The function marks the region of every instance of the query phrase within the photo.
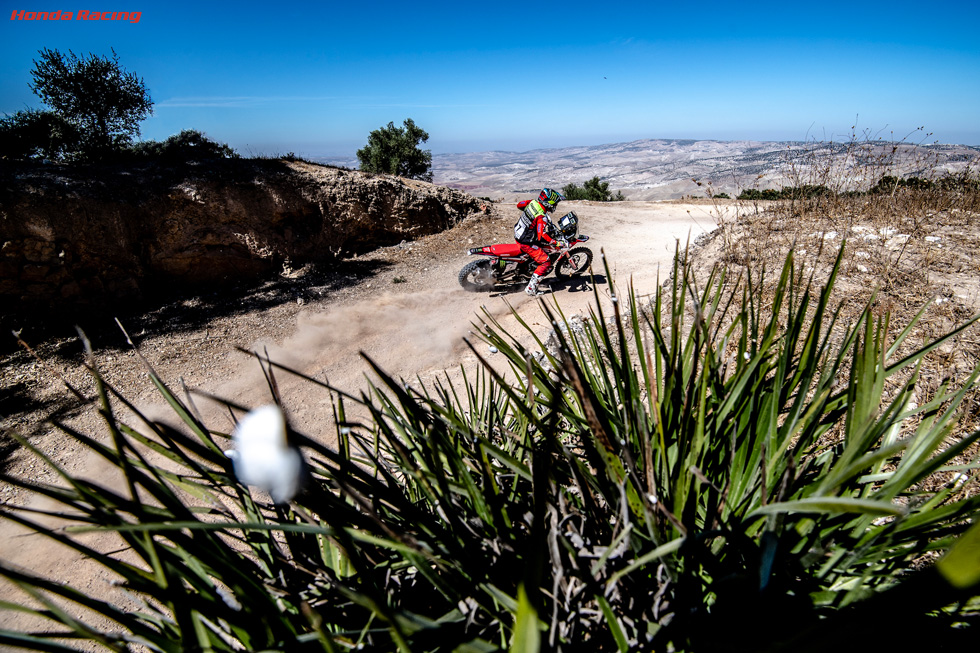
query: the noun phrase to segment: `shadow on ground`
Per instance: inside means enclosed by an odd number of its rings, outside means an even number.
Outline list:
[[[5,473],[12,462],[12,457],[20,447],[20,444],[9,435],[6,431],[0,430],[0,474]]]
[[[593,292],[596,287],[608,285],[605,275],[598,274],[593,276],[589,275],[581,275],[560,280],[555,278],[545,278],[539,287],[547,293],[569,292],[573,293],[582,292]],[[497,288],[491,293],[490,297],[500,297],[523,292],[527,284],[521,283]]]
[[[6,431],[15,430],[23,436],[32,437],[36,425],[23,417],[30,414],[41,415],[47,421],[69,419],[83,409],[88,402],[66,390],[55,397],[44,397],[35,382],[16,373],[17,368],[35,363],[35,355],[18,343],[18,337],[33,349],[42,365],[63,360],[81,361],[83,346],[76,327],[82,331],[100,353],[129,351],[130,347],[116,319],[136,341],[160,335],[178,337],[183,333],[206,329],[212,323],[223,318],[251,315],[286,304],[311,303],[338,291],[372,278],[390,266],[389,262],[365,260],[341,260],[317,267],[309,266],[288,276],[281,275],[249,283],[195,295],[185,293],[155,294],[155,300],[84,314],[63,313],[30,321],[12,335],[9,327],[0,332],[0,362],[7,370],[0,380],[0,471],[8,464],[6,454],[20,447]]]
[[[119,320],[131,334],[149,337],[166,333],[174,335],[203,328],[216,319],[266,310],[282,304],[317,300],[330,293],[355,285],[373,277],[392,265],[383,261],[350,260],[309,267],[292,277],[280,276],[211,291],[198,295],[157,292],[153,301],[97,311],[31,321],[15,334],[32,346],[44,342],[44,356],[75,356],[83,350],[76,328],[80,328],[99,349],[127,349],[128,345],[115,320]],[[29,355],[18,347],[16,337],[6,336],[0,348],[1,360],[10,360]]]

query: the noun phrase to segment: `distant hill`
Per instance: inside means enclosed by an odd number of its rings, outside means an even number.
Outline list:
[[[958,172],[971,165],[975,170],[980,160],[980,148],[956,145],[914,145],[883,142],[855,143],[849,147],[847,143],[782,142],[683,140],[647,140],[623,143],[515,152],[499,151],[433,155],[433,179],[436,184],[456,188],[477,196],[507,199],[534,192],[544,186],[559,188],[571,182],[580,185],[595,175],[631,200],[659,200],[705,195],[710,186],[712,193],[727,193],[733,197],[746,188],[766,189],[812,182],[821,176],[820,168],[828,168],[838,180],[847,175],[855,184],[875,174],[920,175],[943,171]],[[325,163],[357,168],[357,160],[323,159]]]

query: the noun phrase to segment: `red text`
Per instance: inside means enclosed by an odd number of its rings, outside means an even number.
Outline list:
[[[35,12],[23,10],[12,10],[11,20],[26,20],[30,21],[41,20],[55,20],[122,21],[139,24],[142,12],[137,11],[131,12],[105,11],[105,12],[81,10],[76,12],[67,11]]]

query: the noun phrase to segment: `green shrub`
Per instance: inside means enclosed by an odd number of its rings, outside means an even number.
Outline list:
[[[757,190],[759,189],[745,189],[738,195],[737,199],[748,200],[796,200],[821,197],[831,193],[830,189],[822,185],[802,185],[804,186],[783,187],[779,190],[771,189]]]
[[[412,119],[407,119],[403,123],[404,127],[397,127],[390,121],[386,127],[370,132],[367,145],[356,153],[362,171],[393,175],[426,181],[432,181],[431,167],[432,163],[431,151],[421,150],[419,146],[430,138],[428,133],[416,125]]]
[[[966,387],[977,382],[976,369],[961,389],[945,386],[914,406],[917,361],[954,333],[894,361],[908,328],[890,343],[888,318],[867,308],[854,325],[840,325],[830,297],[836,270],[826,288],[811,288],[790,255],[779,276],[772,305],[757,304],[758,273],[735,283],[719,269],[696,291],[688,262],[677,257],[670,283],[644,304],[611,288],[614,313],[573,322],[541,303],[555,327],[555,346],[530,351],[486,313],[478,337],[508,359],[512,382],[488,364],[464,372],[464,382],[413,390],[367,361],[382,383],[355,397],[307,377],[332,397],[338,442],[336,451],[290,430],[286,442],[306,458],[305,489],[281,506],[236,481],[224,434],[211,430],[155,376],[154,382],[186,426],[186,434],[147,419],[136,429],[117,418],[113,405],[132,406],[100,380],[100,403],[111,443],[61,427],[123,471],[127,489],[117,493],[58,469],[64,488],[11,480],[65,506],[56,513],[78,525],[54,530],[31,520],[31,511],[6,508],[4,515],[105,565],[123,579],[123,586],[148,599],[142,612],[124,613],[73,588],[3,565],[0,574],[37,595],[42,607],[18,607],[61,626],[48,632],[0,633],[0,642],[55,650],[58,635],[93,639],[116,651],[136,642],[150,650],[346,650],[357,645],[379,650],[533,650],[588,646],[594,650],[825,650],[842,636],[836,625],[883,630],[886,617],[948,634],[973,618],[965,600],[978,592],[980,563],[968,552],[980,533],[976,526],[941,566],[905,577],[924,554],[948,549],[980,516],[980,500],[943,488],[927,491],[922,484],[980,438],[980,433],[948,443]],[[77,535],[92,530],[115,531],[131,553],[131,563],[89,548]],[[78,602],[115,623],[120,636],[68,618],[57,601]],[[297,373],[260,357],[274,397],[276,374]],[[246,408],[223,402],[238,415]]]
[[[563,187],[562,194],[569,200],[610,201],[621,201],[625,199],[621,191],[617,191],[615,197],[610,190],[608,182],[602,182],[597,176],[585,182],[582,187],[578,187],[575,183],[571,183]]]
[[[170,164],[205,161],[228,158],[238,158],[239,156],[230,146],[212,140],[200,131],[187,129],[162,141],[145,141],[134,145],[131,149],[132,155],[138,159],[154,160]]]
[[[4,117],[0,122],[0,157],[13,159],[36,158],[58,160],[68,157],[79,148],[80,136],[78,130],[70,123],[54,112],[28,109]]]
[[[980,179],[973,177],[967,171],[956,175],[945,174],[934,181],[914,176],[902,178],[891,175],[882,176],[876,183],[866,190],[851,189],[839,192],[835,192],[823,184],[782,187],[780,190],[770,189],[761,190],[752,188],[742,190],[736,199],[745,200],[799,200],[826,197],[849,198],[859,198],[873,196],[892,195],[898,191],[903,190],[922,195],[932,192],[950,192],[977,193],[980,188]],[[721,193],[713,197],[722,197]]]

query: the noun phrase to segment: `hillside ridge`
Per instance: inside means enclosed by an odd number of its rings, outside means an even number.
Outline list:
[[[629,142],[522,151],[490,151],[463,153],[433,154],[433,183],[462,190],[474,195],[510,200],[548,186],[560,188],[569,183],[581,184],[596,176],[632,200],[671,200],[689,197],[704,197],[709,189],[715,194],[726,193],[734,197],[747,188],[780,188],[785,185],[794,185],[794,177],[813,175],[815,166],[838,164],[845,154],[854,155],[856,165],[873,164],[883,169],[887,165],[894,174],[916,174],[926,170],[956,174],[970,167],[975,169],[980,158],[980,147],[960,145],[900,143],[878,140],[841,142],[666,139],[642,139]],[[357,159],[333,157],[317,160],[334,165],[357,168]]]

